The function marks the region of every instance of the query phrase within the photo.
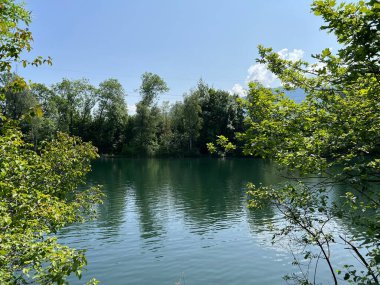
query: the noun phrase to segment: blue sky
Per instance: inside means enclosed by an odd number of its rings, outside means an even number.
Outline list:
[[[255,66],[255,59],[258,55],[257,45],[262,44],[291,57],[301,56],[305,59],[327,47],[337,48],[334,37],[319,30],[322,20],[310,13],[311,1],[305,0],[162,0],[111,0],[107,1],[95,0],[71,0],[53,1],[31,0],[26,2],[27,8],[32,11],[33,22],[31,27],[34,37],[34,49],[30,55],[52,56],[53,66],[18,68],[19,73],[34,82],[40,82],[49,85],[65,78],[74,79],[87,78],[95,85],[108,78],[117,78],[123,85],[126,91],[128,104],[132,105],[140,99],[136,91],[139,87],[141,74],[146,71],[158,73],[167,83],[171,91],[162,96],[160,100],[178,101],[201,78],[213,87],[228,90],[243,88],[246,84],[247,78],[263,80],[268,85],[276,85],[276,81],[266,81],[268,76],[260,66]]]

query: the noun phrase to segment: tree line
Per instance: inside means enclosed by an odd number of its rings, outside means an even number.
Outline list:
[[[27,141],[33,144],[37,150],[42,141],[49,140],[58,132],[64,132],[81,138],[85,141],[91,141],[102,154],[121,154],[131,156],[194,156],[208,154],[206,144],[215,140],[217,135],[222,135],[237,143],[235,139],[235,133],[244,131],[244,107],[238,95],[233,95],[226,91],[212,88],[200,80],[195,88],[185,94],[183,100],[172,104],[165,102],[158,104],[159,96],[169,91],[166,82],[158,75],[146,72],[141,77],[141,85],[139,89],[141,99],[136,105],[136,113],[132,115],[128,114],[125,89],[117,79],[106,79],[95,88],[87,79],[71,80],[65,79],[50,86],[37,83],[15,89],[6,86],[13,86],[18,79],[16,73],[1,73],[0,82],[3,89],[7,89],[5,99],[1,104],[1,108],[4,115],[15,120],[21,120],[21,127]],[[30,110],[34,110],[35,116],[28,116]]]

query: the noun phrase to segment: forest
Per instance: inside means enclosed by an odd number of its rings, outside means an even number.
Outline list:
[[[40,83],[35,83],[22,90],[8,90],[5,94],[5,99],[1,104],[2,114],[14,120],[20,120],[21,128],[27,141],[33,144],[36,150],[41,142],[53,138],[56,132],[63,132],[80,137],[85,141],[92,142],[98,149],[101,154],[118,154],[137,157],[152,156],[196,156],[208,154],[206,144],[214,141],[218,135],[224,136],[236,143],[235,133],[244,131],[245,108],[242,99],[225,91],[212,88],[201,80],[194,89],[185,94],[183,101],[172,104],[165,102],[158,104],[159,96],[169,90],[168,86],[160,76],[146,72],[141,77],[140,95],[141,99],[136,106],[136,114],[132,115],[128,114],[125,91],[117,79],[107,79],[100,83],[98,87],[92,86],[87,79],[73,80],[65,79],[49,87]],[[11,86],[19,77],[13,73],[3,73],[0,80],[2,87]],[[25,116],[33,109],[38,116]]]

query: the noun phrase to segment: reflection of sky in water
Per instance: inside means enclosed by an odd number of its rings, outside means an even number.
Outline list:
[[[282,223],[275,210],[269,209],[254,212],[247,209],[244,186],[247,181],[266,184],[276,183],[280,180],[272,166],[265,161],[240,159],[228,160],[192,159],[146,160],[109,159],[96,161],[90,179],[91,183],[102,184],[107,197],[104,204],[98,207],[98,216],[96,220],[85,224],[71,226],[61,231],[61,241],[77,248],[86,248],[89,263],[86,278],[95,277],[107,284],[173,284],[182,278],[188,284],[283,284],[282,276],[297,269],[291,266],[292,258],[285,243],[271,244],[272,234],[265,231],[268,223]],[[345,258],[341,249],[338,253],[338,258]],[[322,272],[326,269],[321,265]]]

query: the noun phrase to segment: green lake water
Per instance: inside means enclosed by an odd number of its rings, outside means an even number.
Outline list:
[[[291,263],[293,259],[286,247],[280,244],[272,245],[270,241],[272,235],[266,231],[266,224],[282,222],[274,210],[252,211],[247,209],[247,199],[244,187],[247,182],[272,184],[281,180],[271,163],[261,160],[249,159],[139,159],[109,158],[94,162],[93,171],[89,177],[89,183],[101,184],[106,197],[103,205],[98,206],[98,217],[93,221],[78,225],[73,225],[62,230],[59,236],[62,242],[73,247],[87,250],[88,266],[82,280],[70,279],[70,284],[82,284],[94,276],[104,284],[118,285],[131,284],[197,284],[285,284],[282,275],[298,271]],[[344,253],[337,252],[336,258],[344,260]],[[323,266],[320,266],[322,281],[325,274]]]

